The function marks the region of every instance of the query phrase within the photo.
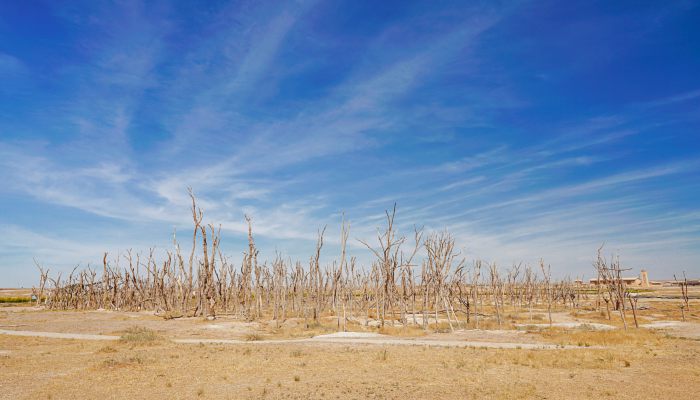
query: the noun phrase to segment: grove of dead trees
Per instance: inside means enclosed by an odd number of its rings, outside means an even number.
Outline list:
[[[504,270],[479,260],[468,263],[457,248],[455,238],[447,231],[425,234],[421,228],[415,228],[410,240],[400,234],[395,225],[396,208],[386,214],[385,226],[377,231],[376,241],[366,242],[358,239],[373,254],[373,261],[366,267],[357,265],[357,258],[348,255],[347,247],[351,227],[344,220],[341,227],[339,259],[323,266],[321,260],[326,229],[319,230],[315,250],[306,265],[277,254],[273,262],[261,262],[253,233],[253,220],[247,216],[248,244],[238,267],[221,251],[221,227],[203,223],[203,212],[197,205],[194,194],[190,191],[193,224],[191,249],[186,257],[177,239],[173,236],[173,247],[158,259],[153,249],[144,254],[129,252],[113,257],[104,253],[101,271],[90,267],[55,276],[39,264],[39,284],[36,289],[37,303],[51,309],[71,309],[148,310],[167,318],[194,316],[214,318],[218,315],[228,315],[247,320],[270,319],[279,324],[290,318],[302,318],[307,326],[320,323],[322,318],[333,317],[339,330],[346,330],[349,323],[401,326],[412,325],[430,329],[484,328],[489,320],[500,326],[513,314],[526,312],[532,321],[535,310],[547,310],[550,323],[552,310],[576,310],[588,292],[569,279],[553,281],[549,269],[542,261],[539,272],[528,265],[514,265]],[[609,315],[611,307],[618,311],[626,326],[625,286],[606,285],[597,294],[604,301]],[[619,261],[607,265],[600,254],[596,266],[600,277],[615,282],[620,276]]]

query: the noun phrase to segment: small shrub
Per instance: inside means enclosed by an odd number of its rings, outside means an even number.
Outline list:
[[[126,330],[121,336],[121,341],[136,344],[141,343],[143,344],[148,343],[152,343],[159,340],[160,336],[155,333],[154,331],[144,327],[133,327]]]
[[[142,364],[143,362],[143,361],[139,356],[135,356],[127,359],[127,363],[136,364]]]
[[[117,351],[116,349],[110,346],[106,346],[97,351],[100,353],[116,353]]]
[[[258,341],[262,340],[262,336],[256,333],[252,333],[245,335],[245,340],[248,341]]]
[[[181,312],[177,311],[168,311],[161,315],[165,320],[169,320],[183,317],[184,316]]]
[[[142,364],[143,360],[137,356],[135,357],[131,357],[120,360],[114,359],[111,358],[103,361],[102,364],[105,367],[109,368],[124,367],[136,364]]]
[[[111,359],[106,359],[108,360],[104,360],[102,364],[106,367],[115,367],[120,364],[119,363],[117,360]]]
[[[435,332],[438,333],[449,333],[453,330],[449,327],[449,324],[440,323],[435,329]]]

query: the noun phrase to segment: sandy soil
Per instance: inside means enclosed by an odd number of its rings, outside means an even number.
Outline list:
[[[558,350],[550,351],[519,349],[453,348],[409,346],[358,346],[321,343],[313,346],[289,343],[260,347],[252,343],[233,346],[212,344],[204,345],[181,344],[164,341],[141,345],[121,341],[109,342],[65,340],[0,335],[0,349],[10,353],[0,356],[0,399],[194,399],[258,399],[262,398],[315,399],[350,398],[399,399],[416,398],[468,399],[472,398],[507,399],[525,398],[542,399],[587,399],[594,398],[643,399],[694,398],[700,388],[700,343],[690,340],[666,338],[647,331],[647,336],[638,341],[597,349]],[[607,335],[609,332],[591,332],[592,335]],[[674,382],[668,385],[658,382]]]
[[[199,318],[183,318],[167,320],[146,312],[80,311],[48,311],[33,307],[8,307],[0,309],[0,329],[101,335],[119,335],[125,330],[136,325],[153,330],[168,338],[191,339],[201,338],[210,339],[236,339],[247,340],[250,334],[259,334],[264,338],[276,337],[267,331],[273,331],[269,325],[243,321],[227,316],[221,316],[213,322]],[[458,330],[453,333],[429,334],[421,338],[429,340],[447,340],[519,343],[537,343],[536,337],[514,330],[471,330]],[[282,324],[281,328],[298,329],[304,321],[291,318]],[[372,328],[354,324],[351,330],[370,332]],[[319,332],[299,333],[305,337],[317,336],[324,333],[333,333],[334,329],[329,332]],[[328,317],[328,324],[332,325],[335,320]]]
[[[87,334],[110,335],[118,334],[126,329],[138,325],[170,336],[187,337],[225,338],[240,337],[257,332],[260,328],[259,324],[222,317],[214,321],[208,321],[201,318],[184,318],[169,320],[165,320],[148,312],[81,311],[47,311],[31,307],[6,307],[0,309],[0,329],[8,328],[32,331]]]

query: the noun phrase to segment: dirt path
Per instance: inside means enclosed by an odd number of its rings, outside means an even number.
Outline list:
[[[17,330],[8,330],[0,329],[0,334],[15,336],[42,337],[47,338],[66,339],[89,340],[117,340],[121,338],[119,336],[101,335],[71,333],[42,332]]]
[[[174,339],[173,342],[177,343],[198,344],[202,343],[217,344],[246,344],[257,345],[280,344],[332,344],[355,345],[375,345],[392,346],[396,345],[409,346],[459,347],[487,348],[506,349],[541,349],[545,350],[564,349],[574,349],[580,347],[574,346],[566,346],[547,344],[519,343],[486,342],[472,341],[440,340],[411,339],[383,338],[372,339],[368,338],[309,338],[307,339],[273,340],[265,341],[251,341],[216,339]]]
[[[250,341],[231,339],[208,339],[204,338],[170,339],[173,343],[190,344],[272,345],[287,344],[332,344],[355,345],[387,345],[453,347],[497,348],[502,349],[571,349],[580,348],[576,346],[565,346],[541,343],[524,343],[490,342],[455,340],[420,339],[397,338],[380,335],[372,335],[362,336],[354,335],[346,336],[332,334],[334,335],[323,335],[311,338]],[[70,333],[40,332],[34,331],[6,330],[0,329],[0,334],[16,336],[39,337],[59,339],[92,340],[105,340],[109,341],[118,340],[120,336]]]

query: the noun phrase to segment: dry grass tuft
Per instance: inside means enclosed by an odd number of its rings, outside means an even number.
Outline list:
[[[428,333],[420,327],[415,325],[403,326],[393,326],[385,325],[384,327],[380,327],[377,331],[378,333],[387,335],[403,337],[417,337],[424,336]]]
[[[98,350],[98,353],[116,353],[117,351],[114,347],[110,346],[105,346]]]
[[[329,319],[326,321],[316,323],[312,322],[305,326],[303,319],[291,318],[280,327],[276,327],[271,324],[265,327],[265,332],[272,337],[283,338],[308,338],[324,334],[332,333],[337,331],[337,323],[335,319]]]
[[[107,359],[102,362],[102,366],[109,368],[115,368],[126,367],[143,364],[144,360],[139,356],[133,356],[120,359],[115,359],[111,358]]]
[[[585,329],[560,329],[555,328],[538,332],[545,340],[559,344],[575,345],[588,347],[591,346],[631,346],[660,345],[665,340],[665,336],[652,330],[644,329],[636,329],[632,328],[627,330],[618,329],[602,331]]]
[[[298,350],[293,350],[290,354],[291,357],[300,358],[304,356],[304,353],[302,351]]]
[[[121,336],[120,340],[127,343],[134,344],[151,344],[159,341],[163,338],[154,331],[150,329],[143,327],[139,327],[135,326],[127,329]]]

